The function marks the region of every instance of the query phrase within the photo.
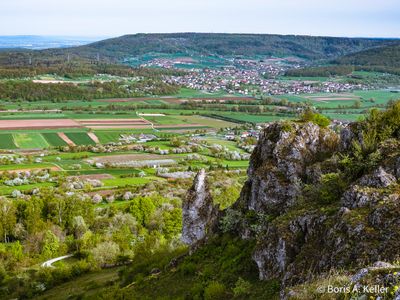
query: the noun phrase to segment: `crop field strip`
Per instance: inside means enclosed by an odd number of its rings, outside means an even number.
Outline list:
[[[112,131],[96,131],[96,135],[98,138],[100,142],[100,143],[105,144],[113,142],[118,142],[121,137],[121,133],[122,135],[123,133]]]
[[[75,128],[82,127],[81,125],[73,120],[69,119],[31,119],[27,120],[0,120],[0,130],[7,130],[30,129],[47,129],[68,128]]]
[[[79,120],[79,123],[85,126],[88,125],[135,125],[139,125],[148,124],[150,123],[142,119],[124,119],[120,118],[122,119],[83,119]]]
[[[50,145],[56,147],[61,146],[65,146],[68,144],[56,133],[42,133],[42,135],[45,139]]]
[[[25,149],[43,149],[49,147],[49,145],[43,136],[39,133],[15,133],[14,135],[13,133],[15,144],[18,148]]]
[[[67,134],[63,132],[60,132],[56,134],[68,145],[71,146],[75,146],[75,143],[66,135]]]
[[[72,133],[67,133],[65,134],[74,144],[79,145],[95,145],[96,143],[90,138],[86,132],[70,132]]]
[[[13,137],[13,135],[9,133],[0,133],[0,149],[17,149],[17,147],[15,144]]]

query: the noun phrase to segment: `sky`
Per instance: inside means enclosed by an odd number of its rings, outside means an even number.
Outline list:
[[[234,0],[113,0],[109,1],[99,0],[1,0],[0,5],[0,35],[56,35],[79,36],[116,36],[137,33],[198,32],[291,34],[362,37],[400,37],[400,0]]]

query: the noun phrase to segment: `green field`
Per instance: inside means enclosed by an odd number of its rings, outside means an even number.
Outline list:
[[[66,118],[66,115],[62,113],[39,113],[19,112],[8,113],[6,112],[1,112],[0,115],[0,119],[3,120],[8,120],[29,119],[55,119]]]
[[[162,125],[170,125],[186,123],[179,119],[174,116],[145,116],[144,118],[149,121],[155,124]]]
[[[73,141],[76,145],[95,145],[96,143],[88,136],[86,132],[69,132],[71,133],[66,133],[67,137]]]
[[[67,145],[65,141],[60,138],[57,133],[42,133],[42,135],[45,139],[51,146],[56,146],[54,147],[61,146],[65,146]]]
[[[23,192],[24,191],[29,191],[36,188],[41,188],[53,186],[56,184],[52,183],[46,182],[44,183],[39,183],[31,184],[15,187],[9,186],[11,187],[6,186],[2,186],[0,190],[0,195],[8,195],[12,193],[16,189]]]
[[[181,88],[178,94],[172,96],[175,96],[173,97],[187,98],[191,98],[195,97],[199,98],[206,97],[217,97],[226,96],[227,94],[226,92],[210,93],[205,92],[188,88]]]
[[[106,144],[112,142],[118,142],[121,135],[121,133],[120,132],[110,131],[96,131],[95,133],[99,140],[102,144]]]
[[[392,92],[388,90],[371,90],[367,91],[357,91],[346,93],[322,93],[310,94],[288,95],[279,95],[274,97],[278,99],[286,99],[290,102],[311,102],[314,106],[329,109],[337,108],[345,106],[350,107],[354,104],[356,100],[361,100],[361,108],[369,108],[374,107],[378,105],[385,105],[391,100],[396,100],[400,99],[400,95]],[[315,98],[317,96],[326,98],[330,98],[333,100],[316,101]],[[350,100],[346,98],[354,98]]]
[[[17,147],[14,142],[13,135],[8,133],[1,133],[0,136],[0,148],[3,149],[17,149]]]
[[[265,114],[257,114],[257,115],[241,113],[234,113],[218,112],[214,113],[223,117],[224,117],[243,122],[254,123],[263,123],[268,122],[277,121],[285,119],[288,119],[288,116],[281,115]]]
[[[138,185],[145,184],[153,180],[158,180],[157,178],[153,177],[142,178],[138,177],[135,177],[131,178],[125,178],[107,179],[103,180],[104,185],[107,187],[121,187],[134,185]]]
[[[14,140],[17,147],[23,149],[41,149],[49,147],[49,144],[40,133],[16,133],[12,136],[14,136]]]
[[[111,268],[94,272],[87,274],[81,276],[72,281],[69,281],[55,287],[47,291],[43,294],[37,297],[37,299],[57,299],[61,300],[65,299],[71,299],[72,297],[79,298],[84,294],[85,296],[90,298],[93,294],[98,293],[102,289],[106,289],[112,282],[117,281],[118,277],[118,271],[121,270],[121,266],[116,268]]]

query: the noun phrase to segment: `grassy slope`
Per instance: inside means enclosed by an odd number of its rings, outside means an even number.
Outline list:
[[[118,279],[118,271],[121,268],[111,268],[113,269],[108,269],[97,272],[86,274],[82,276],[71,282],[67,282],[52,289],[48,291],[35,299],[57,299],[61,300],[65,299],[75,299],[74,296],[78,298],[84,294],[88,298],[92,297],[94,293],[99,293],[100,290],[104,289],[116,280]]]
[[[138,255],[131,265],[120,270],[121,278],[115,285],[109,286],[116,278],[116,270],[110,269],[80,277],[73,281],[65,283],[48,291],[37,299],[52,299],[57,296],[57,299],[100,299],[139,299],[143,300],[166,299],[203,299],[205,291],[211,282],[218,282],[224,286],[224,291],[215,298],[210,298],[219,300],[230,299],[279,299],[279,285],[275,280],[262,282],[258,280],[258,272],[251,255],[254,245],[253,241],[245,241],[227,235],[215,237],[192,255],[186,257],[187,250],[179,249],[172,252],[167,250],[152,253],[146,252]],[[246,294],[234,297],[233,289],[240,277],[247,281],[251,285]],[[179,264],[175,267],[170,265],[171,259],[181,257]],[[159,275],[151,275],[150,271],[156,268],[162,271]]]

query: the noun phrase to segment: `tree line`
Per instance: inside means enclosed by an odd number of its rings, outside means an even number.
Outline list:
[[[4,100],[15,101],[21,100],[32,101],[48,100],[55,102],[69,100],[86,100],[110,98],[119,98],[136,97],[150,95],[165,95],[176,94],[179,90],[179,86],[165,83],[160,80],[152,79],[147,79],[136,82],[128,83],[123,83],[115,81],[105,82],[100,82],[96,81],[83,84],[63,83],[54,83],[50,84],[42,83],[37,83],[30,81],[18,81],[12,80],[0,82],[0,98]]]

